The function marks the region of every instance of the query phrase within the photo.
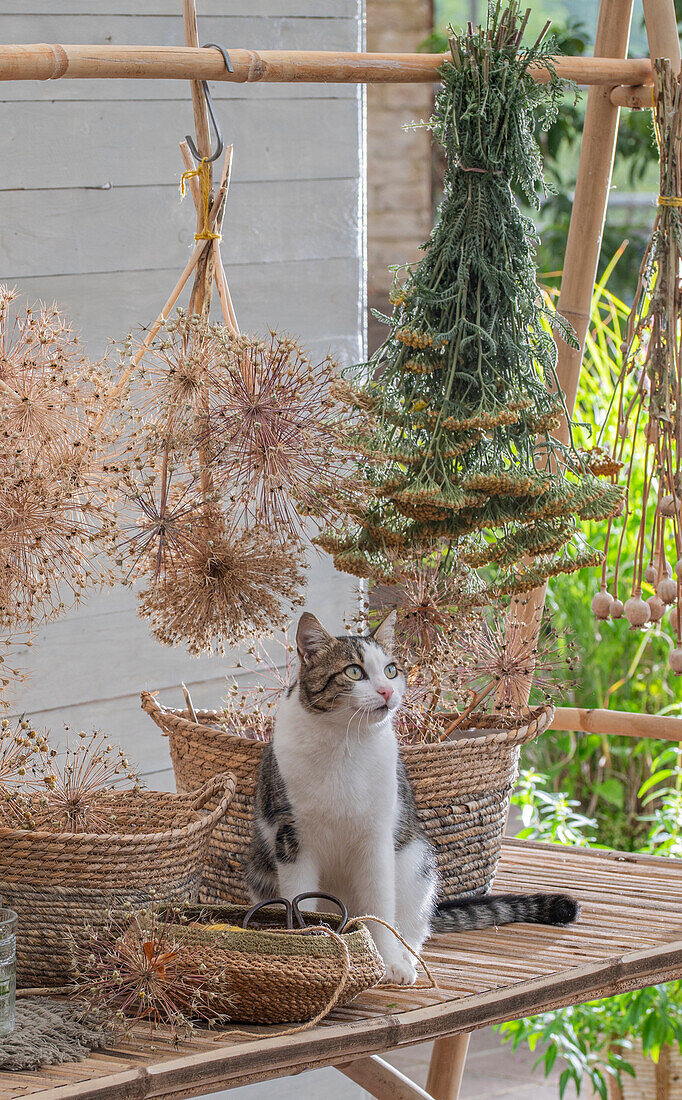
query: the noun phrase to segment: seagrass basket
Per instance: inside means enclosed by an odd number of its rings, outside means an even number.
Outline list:
[[[554,708],[544,704],[520,719],[497,715],[471,714],[469,728],[454,739],[435,744],[403,746],[401,752],[413,787],[420,819],[436,852],[440,881],[440,897],[449,898],[484,893],[490,888],[496,870],[511,792],[517,777],[520,746],[542,733],[551,724]],[[228,768],[236,776],[237,788],[229,819],[216,829],[200,897],[201,901],[244,903],[249,900],[242,872],[249,846],[257,773],[264,742],[233,734],[222,722],[221,711],[197,711],[190,717],[188,711],[163,707],[150,693],[142,693],[141,706],[168,737],[178,790],[191,789],[210,775]]]
[[[236,906],[190,906],[177,910],[172,932],[176,943],[191,945],[203,954],[206,967],[220,972],[221,981],[210,1002],[212,1011],[226,1014],[232,1022],[259,1024],[297,1023],[318,1018],[335,1006],[346,1004],[363,991],[377,984],[383,976],[384,965],[367,928],[362,922],[353,923],[337,934],[340,918],[337,914],[308,914],[308,924],[328,926],[336,934],[285,929],[283,914],[272,911],[257,914],[247,930],[240,926],[247,908]],[[206,925],[216,922],[230,926],[221,931],[207,930]]]
[[[193,901],[197,897],[208,855],[211,833],[226,814],[234,793],[234,777],[225,774],[212,776],[191,794],[140,791],[110,792],[102,812],[114,822],[111,833],[83,833],[51,832],[41,828],[30,830],[0,827],[0,900],[18,913],[17,954],[17,983],[20,988],[53,987],[68,983],[71,973],[70,950],[65,933],[101,923],[129,908],[142,908],[152,900],[174,902]]]

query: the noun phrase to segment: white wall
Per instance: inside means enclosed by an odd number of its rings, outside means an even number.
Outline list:
[[[0,84],[2,167],[0,174],[0,281],[18,285],[31,298],[56,299],[79,326],[91,356],[101,356],[108,342],[155,318],[186,260],[195,229],[191,197],[181,205],[177,185],[182,168],[177,143],[193,129],[189,86],[179,81],[61,81]],[[301,337],[312,352],[324,354],[330,346],[345,364],[359,357],[364,317],[362,246],[362,98],[354,86],[213,84],[212,88],[225,138],[235,146],[232,181],[221,249],[242,330],[282,327]],[[79,728],[101,727],[129,750],[152,786],[171,784],[167,743],[138,707],[141,689],[160,689],[160,700],[181,706],[179,682],[186,681],[198,706],[219,705],[230,660],[198,659],[157,645],[136,615],[133,594],[119,590],[93,595],[84,606],[38,632],[34,646],[20,661],[31,672],[15,708],[58,733],[64,721]],[[183,45],[179,0],[40,0],[33,15],[26,0],[0,0],[0,41]],[[356,50],[362,41],[360,0],[199,0],[199,41],[217,41],[228,47]],[[334,573],[326,559],[313,562],[307,603],[336,625],[353,600],[350,579]]]

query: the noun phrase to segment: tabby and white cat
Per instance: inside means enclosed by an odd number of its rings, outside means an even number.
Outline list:
[[[574,900],[562,895],[523,895],[485,896],[436,904],[437,882],[435,856],[417,816],[413,793],[399,751],[391,720],[402,700],[406,685],[405,672],[393,651],[394,612],[368,637],[331,636],[311,613],[303,613],[297,628],[299,673],[277,709],[273,739],[263,753],[258,777],[253,834],[246,874],[254,902],[282,895],[289,899],[302,892],[323,890],[341,897],[352,915],[373,914],[396,926],[406,941],[418,952],[430,932],[472,929],[518,921],[563,925],[576,919],[579,910]],[[416,978],[415,962],[389,931],[376,924],[372,931],[385,965],[385,981],[410,985]]]

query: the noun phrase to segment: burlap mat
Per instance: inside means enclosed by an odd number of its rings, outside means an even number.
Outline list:
[[[11,1035],[0,1039],[0,1070],[37,1070],[43,1065],[77,1061],[86,1057],[91,1050],[106,1047],[108,1037],[106,1030],[93,1023],[83,1019],[77,1007],[68,1002],[40,997],[27,997],[16,1002],[16,1027]]]

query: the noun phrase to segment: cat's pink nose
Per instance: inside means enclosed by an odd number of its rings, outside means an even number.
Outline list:
[[[384,698],[386,703],[388,703],[393,694],[393,689],[389,687],[383,687],[377,689],[379,694]]]

